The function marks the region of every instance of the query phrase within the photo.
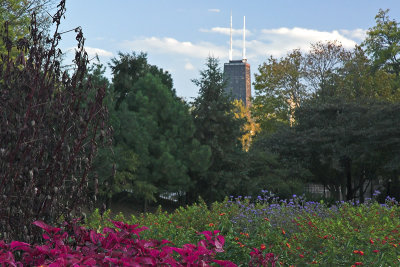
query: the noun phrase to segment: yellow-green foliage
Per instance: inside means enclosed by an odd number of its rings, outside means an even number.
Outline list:
[[[97,209],[86,221],[86,225],[99,230],[103,227],[110,226],[109,219],[122,220],[129,223],[146,226],[150,229],[141,233],[144,238],[166,239],[178,246],[188,243],[196,244],[201,237],[196,233],[207,230],[219,230],[225,237],[224,253],[219,254],[219,259],[227,259],[245,267],[250,258],[249,254],[255,247],[265,253],[273,253],[279,257],[280,266],[305,266],[312,264],[319,266],[351,266],[357,263],[361,263],[365,266],[395,266],[399,265],[400,245],[400,206],[391,200],[384,205],[374,202],[369,202],[364,204],[340,203],[336,206],[329,207],[322,203],[306,202],[300,198],[296,198],[283,201],[260,198],[252,202],[248,199],[224,200],[209,207],[202,201],[196,204],[180,208],[171,213],[167,213],[160,208],[154,213],[149,213],[127,219],[120,214],[111,218],[110,211],[106,211],[101,217]]]

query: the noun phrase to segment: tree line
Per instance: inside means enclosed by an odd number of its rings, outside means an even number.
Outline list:
[[[351,200],[355,198],[363,201],[366,191],[382,190],[382,196],[388,194],[399,197],[399,115],[398,111],[400,98],[399,79],[400,62],[398,58],[400,32],[398,22],[389,17],[389,10],[380,10],[376,16],[376,24],[367,31],[365,40],[353,49],[346,49],[338,42],[321,42],[311,45],[310,51],[306,53],[294,49],[282,58],[270,58],[259,67],[259,72],[256,76],[253,117],[260,124],[261,130],[252,146],[253,151],[277,160],[285,166],[286,172],[278,182],[282,189],[275,189],[282,192],[286,188],[287,193],[294,193],[298,184],[311,183],[322,185],[330,191],[334,199]],[[266,181],[275,180],[267,177],[267,171],[259,174]],[[277,163],[271,161],[272,166]]]

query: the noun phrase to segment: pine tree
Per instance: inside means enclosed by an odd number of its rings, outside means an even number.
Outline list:
[[[211,165],[206,173],[196,174],[195,183],[196,190],[191,193],[192,200],[199,196],[209,203],[216,200],[220,200],[229,194],[241,193],[239,188],[243,188],[246,177],[244,170],[246,153],[242,150],[242,146],[240,140],[244,123],[243,119],[236,118],[234,113],[235,107],[229,96],[225,94],[224,89],[226,85],[223,74],[219,66],[218,60],[211,57],[207,59],[206,69],[200,72],[200,78],[192,81],[199,87],[199,96],[194,100],[192,114],[196,128],[195,137],[199,140],[202,145],[208,145],[211,149]]]
[[[111,181],[113,188],[111,193],[117,193],[123,191],[132,192],[137,199],[142,199],[146,203],[157,200],[161,194],[169,194],[174,193],[184,197],[193,186],[190,174],[194,172],[200,172],[207,169],[210,155],[209,148],[200,144],[194,137],[195,129],[187,104],[176,96],[175,91],[172,87],[172,80],[169,74],[156,66],[148,64],[145,53],[136,56],[133,52],[133,56],[121,54],[119,59],[114,59],[112,69],[114,73],[113,79],[115,92],[120,95],[115,96],[115,102],[119,104],[110,112],[114,133],[114,148],[116,168],[116,179]]]

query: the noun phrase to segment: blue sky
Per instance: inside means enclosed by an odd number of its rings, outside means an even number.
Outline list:
[[[400,0],[277,0],[273,1],[263,0],[232,1],[220,0],[109,0],[67,0],[67,9],[66,18],[61,25],[61,30],[68,30],[81,25],[86,41],[86,49],[90,56],[97,54],[105,66],[119,52],[143,51],[148,53],[149,63],[169,71],[172,75],[177,94],[189,101],[197,95],[198,89],[190,80],[198,77],[208,55],[212,55],[219,58],[222,67],[224,62],[228,62],[230,11],[233,16],[233,59],[241,59],[243,16],[246,16],[246,55],[251,66],[252,81],[259,65],[270,56],[280,57],[297,47],[305,51],[316,41],[337,40],[350,49],[363,40],[366,31],[375,24],[375,16],[379,9],[390,9],[390,17],[400,21]],[[67,54],[67,61],[71,58],[74,45],[73,32],[63,36],[61,47]],[[109,69],[106,76],[111,77]]]

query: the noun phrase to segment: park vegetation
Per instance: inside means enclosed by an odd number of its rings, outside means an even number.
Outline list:
[[[65,0],[57,4],[57,13],[48,20],[47,11],[55,2],[42,0],[30,1],[8,0],[0,4],[0,264],[21,265],[144,265],[187,266],[191,264],[273,266],[316,264],[323,266],[354,265],[394,265],[398,260],[396,249],[399,244],[399,207],[394,197],[400,198],[400,95],[399,22],[389,17],[389,10],[380,10],[363,43],[347,50],[337,41],[317,42],[306,52],[294,50],[279,58],[269,57],[258,69],[254,83],[255,95],[250,109],[224,92],[227,82],[217,58],[207,57],[204,68],[193,82],[199,89],[198,96],[190,103],[177,96],[170,72],[149,63],[145,52],[119,53],[109,64],[113,80],[106,79],[104,65],[90,61],[85,51],[82,28],[73,29],[78,43],[73,65],[65,69],[58,45],[63,35],[57,30],[65,13]],[[158,205],[173,211],[168,213],[159,208],[156,212],[129,216],[111,214],[113,205],[119,199],[145,213]],[[309,184],[322,186],[329,194],[318,195],[305,190]],[[317,202],[307,202],[304,196]]]

